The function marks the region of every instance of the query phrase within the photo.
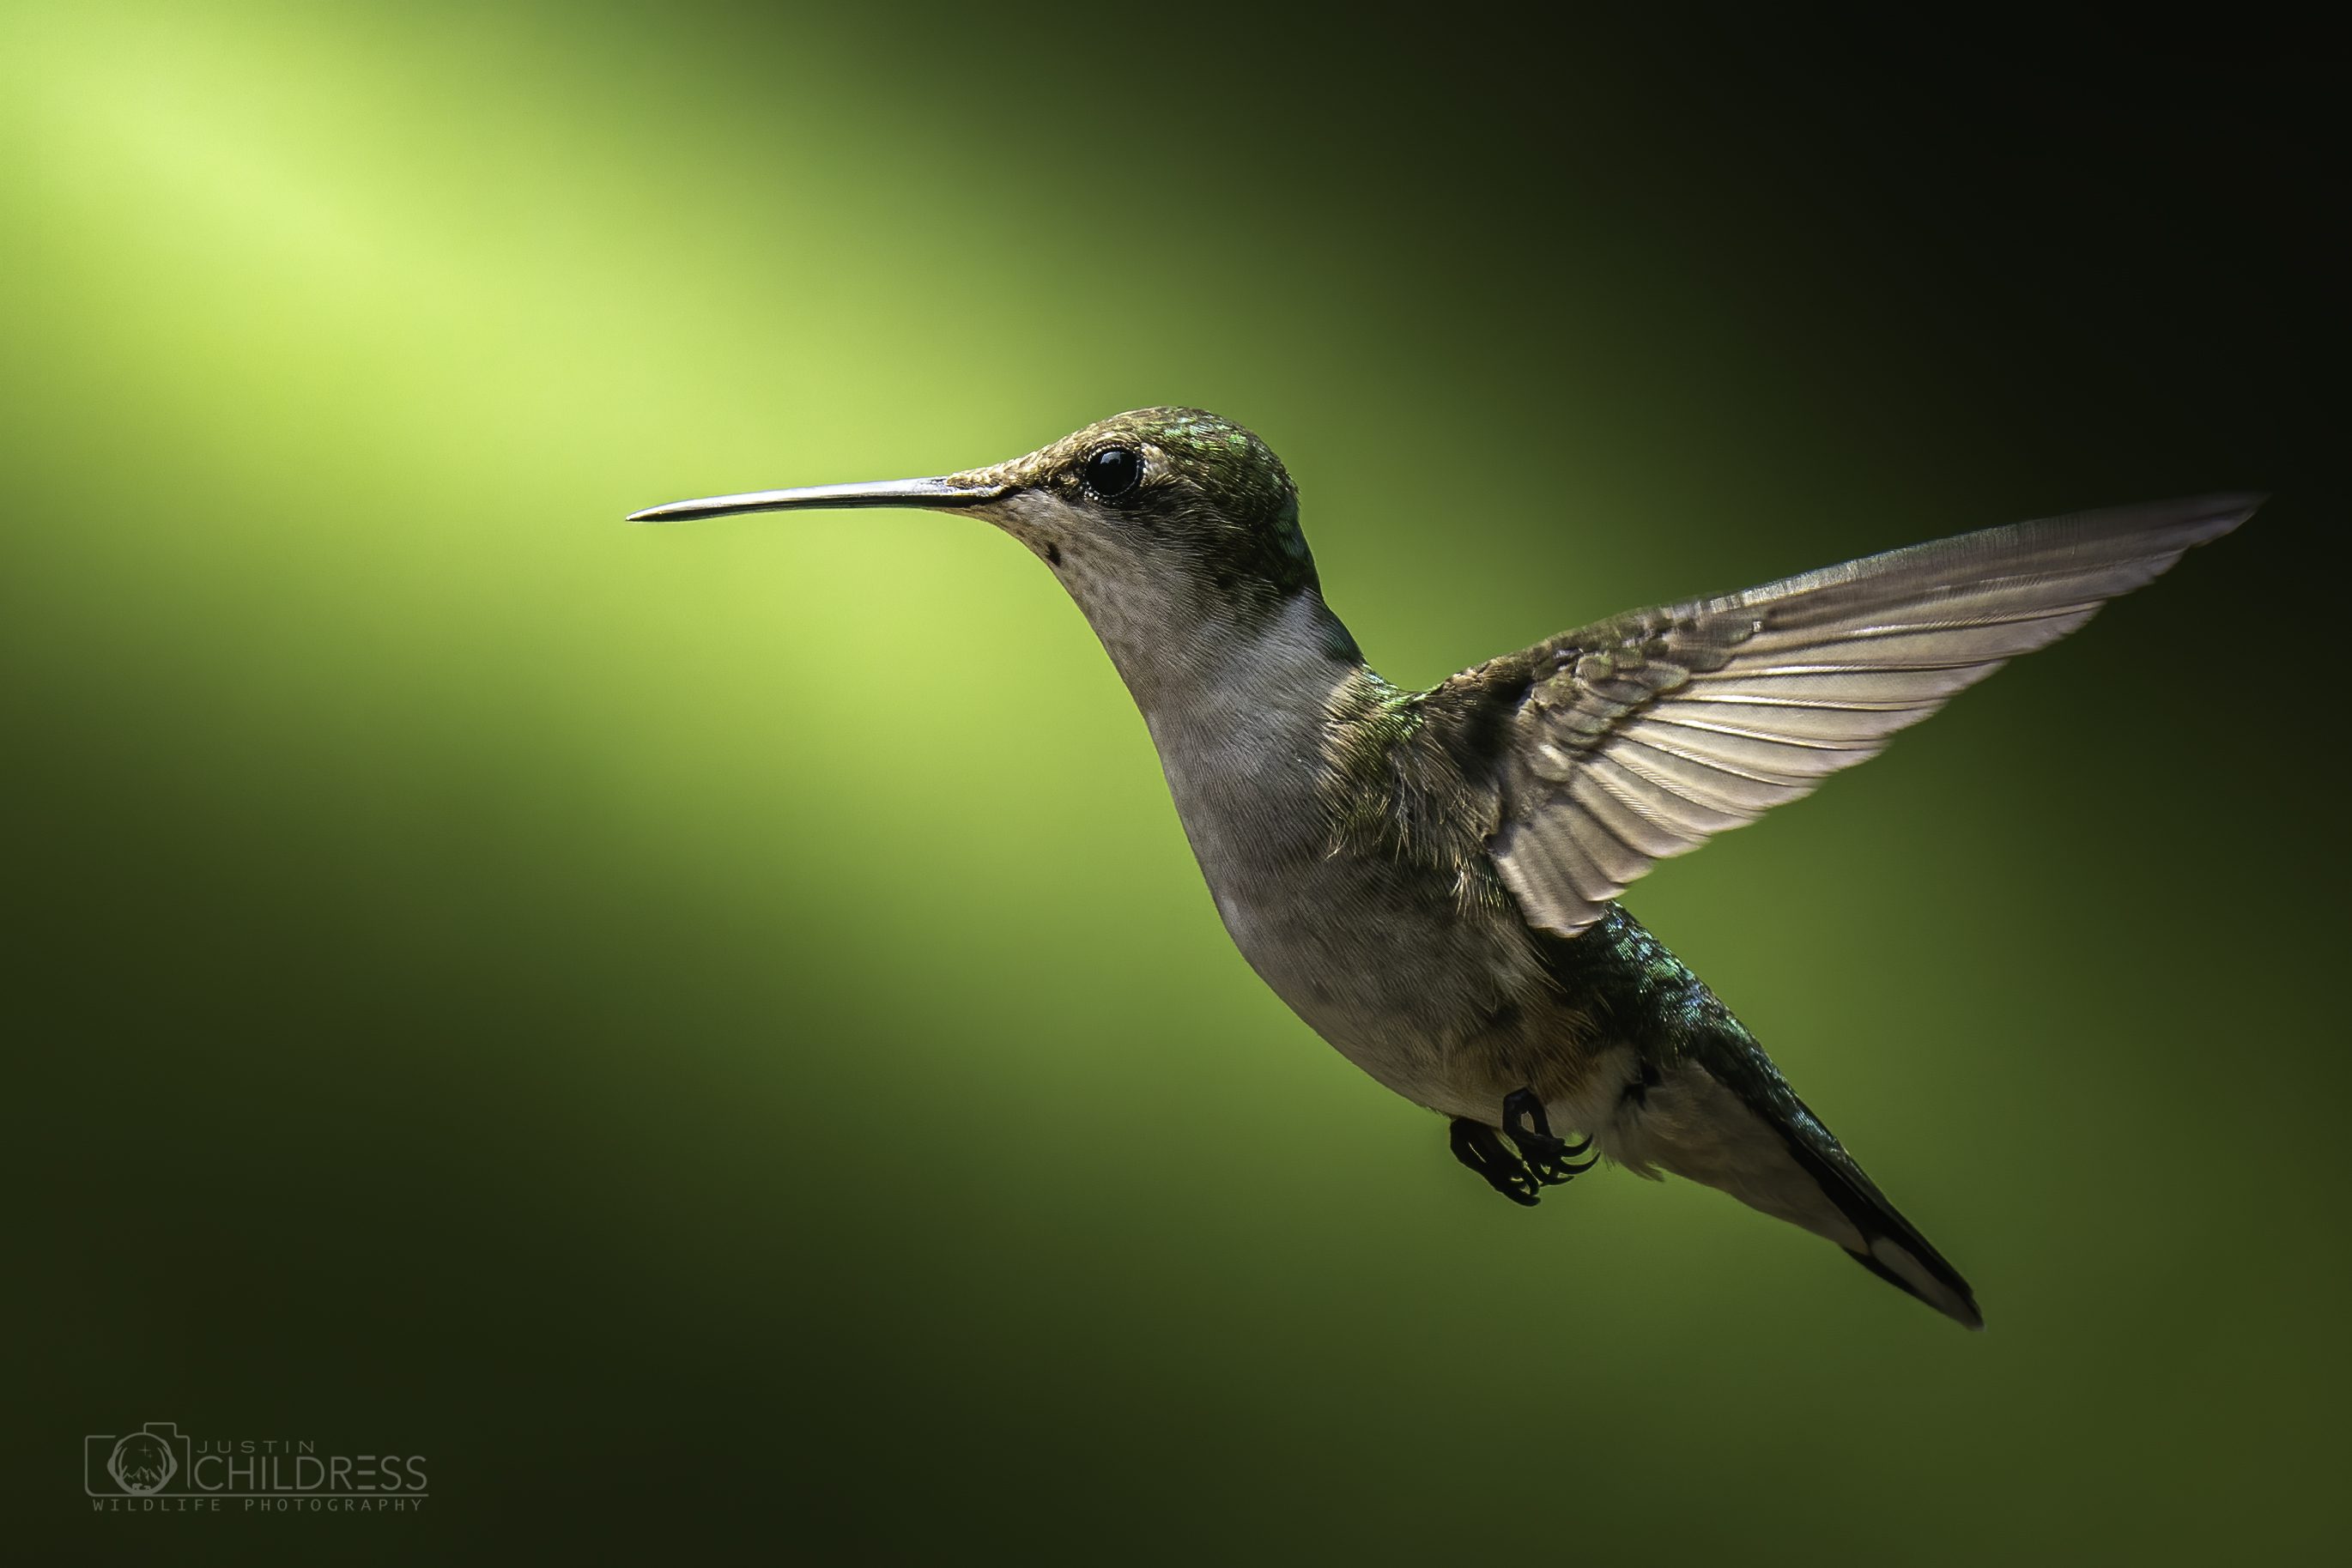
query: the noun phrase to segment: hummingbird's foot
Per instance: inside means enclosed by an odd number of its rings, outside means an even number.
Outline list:
[[[1486,1180],[1498,1193],[1523,1207],[1537,1206],[1542,1183],[1523,1159],[1505,1145],[1496,1130],[1468,1118],[1452,1118],[1449,1128],[1450,1147],[1457,1160]]]
[[[1592,1147],[1588,1138],[1571,1144],[1552,1134],[1543,1104],[1531,1090],[1523,1088],[1508,1095],[1503,1103],[1501,1132],[1470,1118],[1454,1117],[1449,1127],[1450,1146],[1458,1161],[1480,1176],[1497,1192],[1524,1207],[1535,1207],[1543,1187],[1564,1185],[1597,1164],[1599,1155],[1578,1160]]]
[[[1503,1129],[1520,1152],[1528,1173],[1542,1186],[1562,1186],[1598,1164],[1598,1155],[1579,1161],[1576,1156],[1586,1155],[1591,1146],[1590,1138],[1570,1144],[1552,1134],[1543,1104],[1531,1090],[1523,1088],[1506,1097],[1503,1107]]]

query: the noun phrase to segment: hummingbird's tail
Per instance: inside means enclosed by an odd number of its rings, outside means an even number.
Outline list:
[[[1727,1018],[1727,1030],[1689,1041],[1679,1061],[1652,1070],[1656,1080],[1601,1139],[1605,1152],[1640,1173],[1654,1166],[1728,1193],[1750,1206],[1835,1241],[1868,1270],[1974,1331],[1984,1326],[1971,1290],[1955,1268],[1900,1214],[1824,1125],[1795,1094],[1746,1030]]]

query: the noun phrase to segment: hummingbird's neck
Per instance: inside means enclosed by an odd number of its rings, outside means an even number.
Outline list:
[[[1146,719],[1164,755],[1173,746],[1212,747],[1221,751],[1252,737],[1271,742],[1277,728],[1288,737],[1303,724],[1320,726],[1333,691],[1364,666],[1353,637],[1312,588],[1263,603],[1198,605],[1186,603],[1087,605],[1089,620]]]
[[[1314,591],[1302,591],[1265,605],[1262,612],[1205,617],[1151,626],[1089,615],[1146,719],[1179,815],[1213,892],[1232,921],[1231,899],[1256,875],[1275,866],[1311,863],[1327,851],[1323,764],[1333,711],[1368,674],[1352,637]]]

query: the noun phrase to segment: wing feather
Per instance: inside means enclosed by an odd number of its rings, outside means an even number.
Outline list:
[[[1465,673],[1430,695],[1465,725],[1501,715],[1496,768],[1500,814],[1488,851],[1531,920],[1565,936],[1582,930],[1650,866],[1815,789],[1822,778],[1875,755],[1891,738],[2012,658],[2046,645],[2084,624],[2105,601],[2151,581],[2189,549],[2238,527],[2262,498],[2226,495],[2017,524],[1876,555],[1735,594],[1621,615]]]

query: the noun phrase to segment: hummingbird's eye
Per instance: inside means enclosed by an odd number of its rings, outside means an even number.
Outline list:
[[[1085,460],[1083,470],[1087,487],[1097,499],[1114,503],[1131,494],[1139,484],[1143,467],[1141,456],[1129,448],[1112,446],[1094,452]]]

